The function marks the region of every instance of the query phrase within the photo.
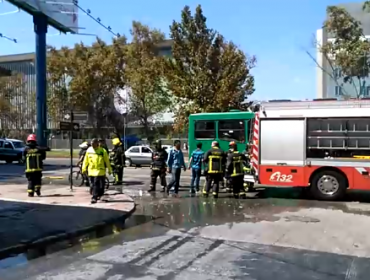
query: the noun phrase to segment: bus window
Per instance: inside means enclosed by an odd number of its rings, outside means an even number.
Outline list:
[[[215,139],[216,135],[215,126],[215,122],[213,121],[196,121],[195,124],[195,131],[194,135],[196,139]]]
[[[219,139],[224,140],[232,141],[233,140],[239,142],[245,142],[245,129],[244,120],[220,120],[219,122],[219,126],[218,135]]]

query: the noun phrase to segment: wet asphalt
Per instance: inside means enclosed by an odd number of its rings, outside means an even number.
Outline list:
[[[80,279],[98,280],[137,279],[145,280],[158,279],[169,280],[176,279],[263,279],[295,280],[318,279],[368,280],[370,273],[370,242],[367,237],[370,229],[370,197],[368,193],[360,192],[351,192],[343,202],[326,202],[310,200],[304,191],[289,189],[271,189],[249,194],[249,199],[241,200],[232,198],[226,193],[222,193],[219,199],[196,197],[190,195],[186,186],[190,180],[188,176],[182,180],[183,188],[179,197],[170,197],[158,192],[152,195],[145,192],[148,185],[148,169],[133,171],[128,178],[124,192],[134,197],[138,208],[122,229],[114,228],[109,236],[101,237],[105,233],[100,233],[72,244],[67,242],[55,245],[54,248],[43,248],[42,252],[29,252],[0,262],[0,279],[31,279],[35,280]],[[135,172],[140,173],[142,177],[137,176]]]

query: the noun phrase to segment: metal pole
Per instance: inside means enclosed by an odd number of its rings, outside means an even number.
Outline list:
[[[124,117],[124,149],[125,151],[127,146],[126,143],[126,114]]]
[[[73,172],[73,122],[74,120],[73,111],[71,108],[70,115],[70,131],[69,135],[70,145],[70,172],[71,176],[70,185],[70,190],[73,191],[73,180],[72,176]]]
[[[47,146],[46,132],[47,128],[47,114],[46,101],[47,99],[46,94],[47,90],[46,75],[46,44],[47,24],[47,20],[46,16],[42,15],[35,15],[33,18],[35,35],[36,39],[36,59],[35,63],[36,69],[36,97],[37,119],[37,137],[38,141],[41,146]]]

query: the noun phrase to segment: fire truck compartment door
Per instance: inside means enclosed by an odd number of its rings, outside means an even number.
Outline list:
[[[299,166],[304,166],[306,154],[305,141],[306,127],[304,119],[291,119],[287,120],[277,119],[261,119],[260,126],[260,165],[276,165]]]

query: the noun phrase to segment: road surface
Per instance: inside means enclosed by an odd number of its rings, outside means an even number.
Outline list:
[[[221,194],[219,200],[190,196],[187,187],[190,181],[189,172],[184,173],[181,183],[183,187],[180,198],[172,198],[160,193],[150,195],[145,192],[149,184],[149,168],[127,168],[125,174],[124,192],[134,197],[137,204],[137,210],[121,233],[98,239],[89,240],[73,247],[55,253],[55,248],[39,250],[51,253],[44,256],[29,253],[0,261],[1,280],[26,279],[38,280],[77,279],[98,280],[102,279],[115,280],[119,279],[140,280],[160,279],[164,280],[201,279],[290,280],[340,280],[368,280],[370,272],[370,238],[370,201],[368,193],[355,193],[348,195],[346,201],[336,202],[319,202],[306,199],[300,191],[289,189],[272,189],[258,194],[251,194],[248,200],[236,200],[228,197],[226,193]],[[62,168],[55,172],[68,172]]]

